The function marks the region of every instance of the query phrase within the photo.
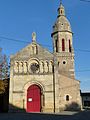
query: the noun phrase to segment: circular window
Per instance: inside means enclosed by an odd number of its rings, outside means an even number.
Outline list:
[[[32,72],[35,73],[36,73],[36,72],[39,68],[39,64],[35,63],[32,63],[30,67]]]
[[[66,61],[63,61],[63,64],[66,64]]]

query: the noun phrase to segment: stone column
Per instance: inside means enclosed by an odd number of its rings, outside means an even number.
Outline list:
[[[19,72],[19,63],[17,62],[15,62],[14,67],[14,72],[17,73]]]
[[[40,61],[40,73],[43,73],[44,72],[43,67],[43,63],[44,62]]]
[[[49,65],[49,72],[52,73],[52,62],[50,60]]]
[[[44,70],[46,74],[48,71],[48,64],[45,60],[44,65]]]
[[[19,62],[19,73],[22,73],[23,71],[23,62]]]
[[[24,68],[24,73],[27,73],[28,67],[27,61],[26,63],[25,61],[23,66]]]

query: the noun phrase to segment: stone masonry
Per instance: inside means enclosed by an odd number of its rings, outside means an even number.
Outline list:
[[[10,108],[9,106],[10,111],[18,111],[18,109],[25,110],[28,112],[27,109],[28,105],[27,104],[27,92],[28,88],[32,85],[38,85],[41,91],[40,98],[41,98],[40,105],[40,112],[59,112],[63,110],[80,110],[81,108],[80,86],[81,85],[79,81],[75,79],[74,58],[73,39],[73,35],[70,24],[65,15],[65,11],[64,7],[61,3],[58,9],[58,14],[57,19],[53,27],[53,31],[51,35],[53,40],[53,49],[54,47],[53,53],[50,52],[37,43],[36,38],[36,33],[32,33],[32,43],[27,46],[14,55],[11,55],[10,81],[9,100]]]

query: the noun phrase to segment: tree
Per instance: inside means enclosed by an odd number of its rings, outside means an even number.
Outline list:
[[[5,86],[3,81],[1,79],[0,82],[0,94],[4,93],[5,91]]]
[[[4,93],[6,88],[8,85],[9,84],[5,81],[7,81],[9,77],[9,70],[8,61],[6,55],[2,53],[2,48],[0,48],[0,94]]]
[[[0,80],[8,79],[9,75],[9,67],[7,58],[5,54],[2,54],[2,48],[0,48]]]

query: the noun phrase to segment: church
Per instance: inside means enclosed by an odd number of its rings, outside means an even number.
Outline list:
[[[53,45],[53,51],[52,53],[47,50],[37,43],[36,34],[34,31],[32,34],[32,40],[31,44],[30,44],[15,54],[10,57],[11,66],[10,69],[10,80],[9,99],[9,110],[11,111],[15,111],[24,110],[27,112],[32,112],[55,113],[59,113],[60,111],[69,110],[80,110],[81,108],[80,84],[80,81],[76,80],[75,77],[74,58],[73,39],[73,35],[70,24],[65,14],[65,9],[61,2],[58,9],[58,13],[56,21],[54,25],[53,24],[53,29],[51,34]]]

